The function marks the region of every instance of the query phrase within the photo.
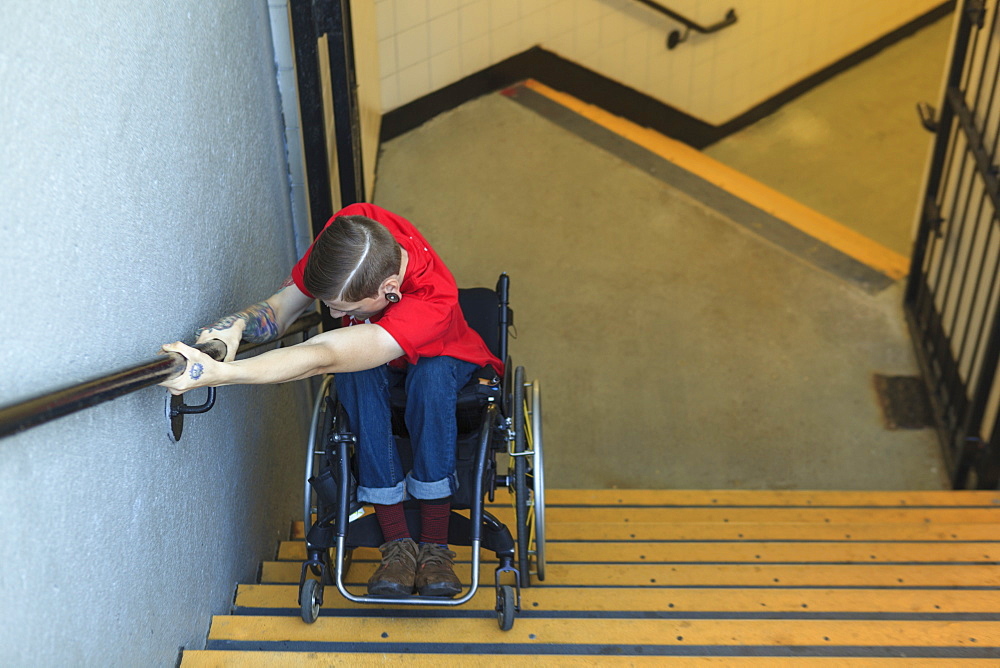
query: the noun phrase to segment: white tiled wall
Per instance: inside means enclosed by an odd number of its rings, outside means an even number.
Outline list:
[[[668,33],[682,26],[633,0],[375,0],[383,113],[387,112],[536,45],[640,91],[711,124],[721,124],[940,4],[938,0],[657,0],[704,26],[721,20],[730,8],[737,10],[738,23],[715,34],[703,35],[692,32],[688,41],[669,51],[664,44]]]

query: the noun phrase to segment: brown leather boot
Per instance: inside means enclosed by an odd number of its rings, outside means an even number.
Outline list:
[[[368,593],[372,595],[401,597],[411,595],[414,590],[414,583],[417,560],[418,547],[412,539],[406,539],[386,542],[379,548],[383,556],[381,564],[368,582]]]
[[[437,596],[452,597],[462,592],[462,587],[453,569],[455,553],[442,546],[423,542],[419,547],[417,559],[418,564],[415,581],[415,587],[422,596]]]

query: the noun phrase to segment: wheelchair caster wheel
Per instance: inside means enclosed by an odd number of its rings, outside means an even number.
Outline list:
[[[301,589],[300,598],[301,615],[303,620],[307,623],[311,624],[315,622],[318,617],[321,604],[322,590],[322,585],[316,580],[310,579],[306,579]]]
[[[516,608],[516,600],[514,588],[509,585],[503,585],[497,589],[497,619],[499,627],[503,631],[507,631],[511,630],[514,624]]]

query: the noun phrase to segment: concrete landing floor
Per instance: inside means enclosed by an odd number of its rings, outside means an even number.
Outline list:
[[[510,343],[513,360],[541,383],[544,398],[546,482],[550,488],[941,489],[947,485],[934,431],[886,429],[873,387],[873,374],[915,375],[917,370],[901,311],[901,282],[873,294],[824,272],[712,208],[498,92],[469,102],[382,146],[375,202],[409,218],[421,228],[464,286],[493,286],[500,271],[511,274],[517,338]]]

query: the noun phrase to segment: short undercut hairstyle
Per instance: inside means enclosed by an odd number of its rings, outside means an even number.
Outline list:
[[[401,260],[401,247],[386,227],[364,215],[337,216],[316,238],[303,275],[304,285],[309,292],[321,300],[336,301],[351,303],[378,296],[380,286],[385,279],[399,272]]]

